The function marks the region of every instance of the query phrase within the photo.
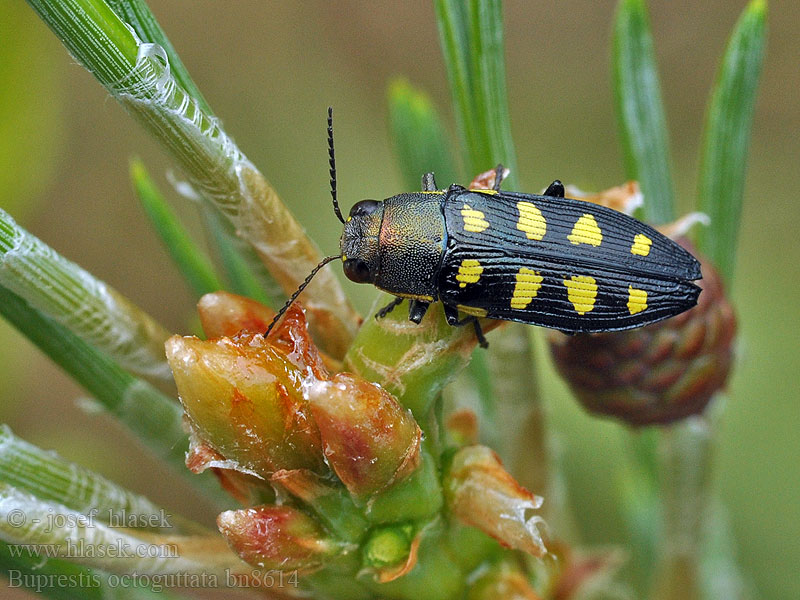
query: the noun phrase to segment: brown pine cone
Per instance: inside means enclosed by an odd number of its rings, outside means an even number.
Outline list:
[[[699,283],[702,290],[696,307],[673,318],[639,329],[621,332],[567,336],[553,332],[549,338],[551,350],[558,369],[584,407],[592,412],[616,417],[631,425],[665,424],[702,412],[715,393],[724,387],[732,362],[736,322],[733,308],[726,298],[720,276],[708,261],[700,257],[704,277]],[[682,245],[697,255],[686,240],[677,240]]]

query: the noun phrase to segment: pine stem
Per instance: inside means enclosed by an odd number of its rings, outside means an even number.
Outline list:
[[[693,417],[663,430],[660,442],[661,489],[663,498],[664,524],[652,595],[653,600],[698,600],[702,597],[699,570],[701,559],[703,524],[707,516],[711,470],[710,452],[712,440],[709,424],[703,417]]]

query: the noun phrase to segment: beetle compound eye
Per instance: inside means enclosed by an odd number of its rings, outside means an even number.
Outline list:
[[[351,217],[368,215],[376,211],[379,207],[381,203],[377,201],[373,200],[363,200],[356,203],[351,209],[349,213]]]
[[[345,261],[343,266],[345,274],[350,280],[359,283],[371,283],[373,280],[368,264],[364,261],[359,259],[353,259]]]

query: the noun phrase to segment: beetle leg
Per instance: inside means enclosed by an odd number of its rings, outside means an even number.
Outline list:
[[[449,325],[454,326],[464,326],[472,322],[479,345],[483,348],[488,348],[488,343],[485,338],[480,325],[478,318],[473,315],[468,316],[463,319],[459,319],[458,308],[444,304],[444,311],[446,319]]]
[[[459,321],[458,312],[458,308],[443,303],[444,312],[446,319],[447,323],[452,326],[458,326],[462,324]]]
[[[502,164],[498,163],[495,169],[495,177],[494,181],[493,190],[499,191],[503,180],[504,180],[505,168]]]
[[[565,193],[564,186],[560,180],[554,180],[548,187],[544,193],[545,196],[553,197],[558,198],[565,198]]]
[[[428,172],[423,175],[422,180],[422,191],[438,191],[433,172]]]
[[[400,297],[395,297],[391,302],[379,310],[375,315],[375,319],[378,320],[383,318],[387,315],[397,306],[404,300]]]
[[[487,349],[489,345],[483,333],[479,320],[473,316],[472,321],[476,337],[481,348]]]
[[[409,303],[409,320],[417,324],[419,324],[430,306],[430,302],[412,299]]]

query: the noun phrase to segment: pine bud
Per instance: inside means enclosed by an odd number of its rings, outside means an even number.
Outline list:
[[[420,461],[421,431],[410,412],[402,408],[393,397],[380,387],[351,374],[339,373],[331,381],[317,381],[306,389],[312,416],[319,428],[326,460],[353,496],[363,499],[406,477],[418,468]]]
[[[313,510],[318,519],[339,539],[356,542],[362,537],[364,531],[370,527],[363,515],[363,511],[358,508],[351,497],[329,476],[324,477],[307,470],[281,470],[273,474],[270,481],[298,499]]]
[[[466,600],[541,600],[541,596],[534,591],[525,575],[517,567],[506,562],[502,562],[491,566],[471,584]]]
[[[287,506],[268,506],[267,505],[238,510],[226,511],[218,515],[217,522],[218,528],[232,549],[245,561],[251,565],[266,569],[294,570],[309,571],[321,566],[325,558],[341,550],[340,545],[329,538],[314,520],[302,512]]]
[[[553,539],[549,545],[550,575],[546,596],[563,600],[582,600],[588,598],[596,598],[616,597],[621,586],[617,578],[619,570],[626,564],[626,553],[620,549],[612,547],[587,550],[573,547]]]
[[[203,296],[198,303],[198,311],[203,329],[208,338],[225,337],[233,338],[240,334],[265,333],[275,314],[271,309],[251,299],[226,292],[215,292]],[[322,378],[327,377],[327,366],[339,366],[335,361],[320,353],[309,335],[305,314],[299,303],[295,303],[288,310],[270,335],[269,342],[274,346],[280,349],[302,370],[311,367],[315,376]]]
[[[275,313],[271,309],[252,299],[222,291],[203,295],[197,304],[198,312],[203,329],[207,337],[232,337],[242,332],[265,332]]]
[[[543,522],[541,517],[533,512],[541,507],[543,500],[522,487],[503,467],[497,455],[485,446],[470,446],[461,449],[455,454],[445,479],[446,498],[450,511],[464,523],[477,528],[490,535],[506,546],[540,556],[546,552],[538,526]]]
[[[324,472],[319,432],[311,417],[301,389],[308,370],[298,367],[298,355],[288,355],[264,339],[262,333],[247,333],[234,338],[221,338],[203,341],[193,337],[174,336],[167,343],[167,355],[190,426],[199,438],[232,463],[232,468],[264,477],[281,468],[292,469],[304,468]]]
[[[423,535],[415,530],[411,525],[394,525],[376,529],[372,531],[364,543],[362,553],[364,566],[362,573],[372,572],[379,583],[386,583],[399,578],[411,571],[417,563],[419,546]]]
[[[190,432],[190,444],[185,463],[188,469],[194,473],[198,474],[210,469],[217,478],[222,488],[241,504],[246,506],[275,501],[275,492],[271,485],[262,478],[241,470],[237,470],[230,461],[216,451],[207,443],[201,440],[195,432]]]

